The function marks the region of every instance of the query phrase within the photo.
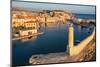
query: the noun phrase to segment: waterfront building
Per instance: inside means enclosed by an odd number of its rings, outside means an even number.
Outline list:
[[[26,30],[19,30],[19,35],[22,36],[27,36],[35,34],[37,34],[37,29],[26,29],[28,30],[24,29]]]
[[[37,22],[31,21],[27,22],[25,22],[24,25],[25,28],[28,28],[37,29],[38,25],[37,26]]]
[[[60,19],[57,17],[47,17],[47,18],[46,22],[48,23],[52,23],[50,22],[55,23]]]
[[[37,22],[37,15],[38,15],[35,11],[34,13],[26,11],[22,11],[16,10],[17,11],[13,11],[12,14],[12,23],[13,35],[16,36],[16,35],[20,36],[24,36],[28,35],[26,36],[32,35],[36,33],[37,33],[38,27],[39,26]]]

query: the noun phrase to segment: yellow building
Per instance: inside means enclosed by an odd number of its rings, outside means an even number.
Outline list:
[[[30,28],[37,29],[37,22],[29,21],[30,22],[25,22],[24,24],[25,28]]]
[[[54,23],[58,21],[60,19],[57,17],[47,17],[46,22],[49,23],[53,22]]]
[[[24,25],[25,20],[23,19],[14,19],[13,17],[12,22],[12,28],[21,26],[25,26]]]

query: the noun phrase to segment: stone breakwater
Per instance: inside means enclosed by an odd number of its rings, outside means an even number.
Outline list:
[[[90,44],[93,39],[94,39],[95,35],[95,27],[93,30],[92,34],[91,34],[86,38],[75,46],[74,47],[74,42],[72,41],[74,41],[73,28],[74,27],[70,27],[69,32],[69,41],[68,48],[69,46],[68,50],[69,48],[68,52],[69,50],[69,55],[71,56],[79,54],[88,44],[89,42]]]
[[[96,52],[95,47],[96,49],[95,44],[95,42],[94,41],[92,42],[85,48],[84,49],[80,54],[74,56],[70,56],[66,55],[66,52],[62,53],[53,53],[47,54],[33,55],[29,60],[29,64],[35,64],[33,65],[38,64],[44,64],[57,63],[62,63],[73,62],[77,62],[90,61],[95,61],[96,59]]]
[[[96,46],[94,42],[92,45],[89,45],[85,48],[88,50],[83,50],[83,54],[82,52],[81,55],[78,57],[80,58],[79,61],[95,61],[96,59]],[[88,47],[88,48],[87,49],[87,47]]]

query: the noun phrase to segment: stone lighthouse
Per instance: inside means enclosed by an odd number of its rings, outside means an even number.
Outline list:
[[[74,30],[72,22],[69,26],[68,35],[68,54],[71,56],[73,52],[72,53],[74,46]]]

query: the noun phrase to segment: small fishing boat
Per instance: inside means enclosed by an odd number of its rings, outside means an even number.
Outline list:
[[[81,43],[80,42],[80,40],[75,40],[75,44]]]

